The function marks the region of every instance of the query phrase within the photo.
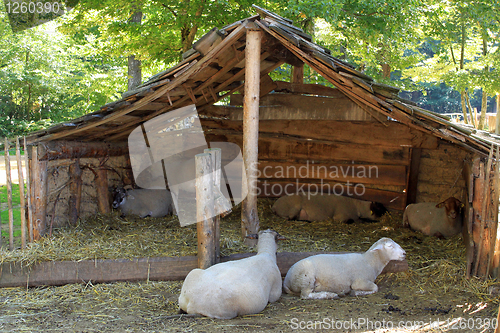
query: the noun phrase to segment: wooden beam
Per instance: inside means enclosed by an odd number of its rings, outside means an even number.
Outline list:
[[[304,78],[304,64],[300,65],[302,66],[293,66],[292,70],[291,81],[292,84],[303,84]]]
[[[120,143],[89,142],[68,141],[51,141],[40,145],[41,153],[38,160],[44,161],[42,160],[85,158],[94,158],[114,156],[120,156],[128,154],[128,146],[126,142]]]
[[[38,263],[32,266],[28,266],[15,263],[4,263],[0,265],[0,287],[31,287],[52,285],[53,286],[77,283],[104,283],[122,281],[148,281],[183,280],[189,272],[197,267],[197,256],[185,256],[183,257],[167,257],[124,259],[104,259],[76,261],[55,261]],[[285,276],[290,267],[296,262],[307,257],[325,252],[280,252],[277,255],[277,262],[281,275]],[[381,274],[402,272],[408,270],[408,262],[404,261],[390,261]],[[237,260],[255,255],[255,253],[235,254],[221,258],[221,262]],[[341,253],[339,252],[326,252],[327,253]]]
[[[256,240],[252,240],[245,238],[248,235],[257,233],[259,229],[259,223],[257,207],[257,189],[255,185],[257,178],[256,172],[253,166],[257,165],[258,159],[258,148],[260,85],[260,60],[262,32],[259,30],[247,29],[246,36],[245,61],[245,86],[243,130],[243,154],[245,174],[243,185],[247,192],[247,196],[242,204],[242,236],[245,240],[245,244],[250,245],[256,245]]]
[[[5,139],[4,145],[6,174],[7,192],[8,213],[9,223],[9,249],[10,251],[14,250],[14,220],[13,213],[12,190],[12,182],[11,173],[10,156],[9,152],[10,146],[7,136]]]
[[[21,246],[23,249],[26,248],[26,239],[27,241],[26,232],[27,228],[26,224],[25,203],[24,182],[24,178],[20,150],[20,146],[19,137],[16,137],[16,153],[17,165],[19,184],[20,196],[21,228]],[[26,164],[26,168],[28,167]],[[27,152],[24,153],[27,154]]]
[[[48,193],[48,160],[41,160],[38,158],[43,148],[39,145],[34,147],[33,146],[32,157],[32,190],[33,216],[34,220],[33,225],[33,238],[35,241],[40,239],[45,234],[46,228],[47,197]]]
[[[96,171],[95,183],[97,196],[97,201],[98,205],[99,213],[103,214],[107,214],[111,212],[111,209],[109,199],[109,191],[108,186],[107,169],[104,167],[98,167]]]
[[[80,167],[80,162],[78,158],[69,166],[69,174],[70,180],[69,189],[70,195],[68,204],[69,206],[69,220],[72,225],[76,225],[80,214],[81,195],[82,189],[82,171]]]
[[[28,150],[29,148],[31,151],[32,147],[31,146],[27,147],[26,137],[24,137],[24,151],[25,153],[24,157],[25,163],[27,192],[28,222],[28,230],[29,238],[30,242],[33,242],[33,213],[32,209],[31,182],[31,165],[29,159],[30,154]]]
[[[416,203],[417,196],[418,190],[417,192],[418,179],[420,168],[420,163],[422,148],[412,148],[410,151],[410,163],[408,179],[407,192],[407,196],[406,205],[413,204],[411,203]]]
[[[196,210],[198,251],[197,255],[198,259],[198,268],[205,269],[216,263],[215,242],[215,226],[214,213],[215,209],[213,189],[213,174],[212,159],[210,153],[203,153],[195,155],[196,173]]]

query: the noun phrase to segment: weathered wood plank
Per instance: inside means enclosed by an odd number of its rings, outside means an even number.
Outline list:
[[[63,141],[51,141],[41,145],[41,153],[39,159],[41,161],[57,159],[79,158],[92,157],[96,158],[100,157],[128,155],[128,147],[126,142],[120,143],[87,142]]]
[[[377,122],[356,121],[316,120],[290,120],[286,119],[278,120],[261,120],[259,122],[259,133],[279,134],[311,139],[361,144],[368,144],[376,146],[393,147],[403,147],[426,148],[432,149],[438,147],[438,139],[435,137],[395,122],[387,122],[387,127]],[[218,120],[201,118],[201,123],[206,133],[223,134],[223,132],[214,130],[242,131],[242,121],[238,120]],[[234,107],[222,107],[219,116],[228,116],[235,111]]]
[[[0,267],[0,287],[30,287],[51,285],[55,286],[74,283],[101,283],[123,281],[148,281],[183,280],[191,270],[197,268],[197,256],[185,256],[183,257],[165,257],[129,259],[119,259],[72,261],[43,262],[28,268],[17,263],[3,263]],[[277,254],[277,261],[282,277],[294,263],[309,256],[326,252],[282,252]],[[382,273],[394,273],[408,270],[408,264],[405,260],[400,262],[390,261]],[[221,257],[222,262],[236,260],[255,255],[255,253],[244,253]]]
[[[330,193],[348,196],[362,200],[379,202],[388,208],[399,210],[404,210],[405,206],[405,193],[403,193],[403,187],[400,192],[383,190],[374,188],[370,188],[360,185],[325,181],[319,182],[308,182],[288,180],[274,180],[257,181],[258,191],[259,197],[280,197],[286,195],[300,193]]]
[[[264,135],[260,135],[258,147],[259,149],[259,160],[284,160],[289,159],[296,160],[300,159],[305,160],[330,160],[347,161],[357,163],[397,165],[408,165],[409,159],[409,148],[405,147],[382,147],[349,143],[330,143],[309,141],[305,139],[281,138],[271,137]],[[234,143],[242,147],[242,139],[240,134],[222,136],[206,134],[207,142],[225,141]]]
[[[344,164],[334,164],[307,162],[306,163],[288,162],[279,162],[262,160],[258,162],[259,179],[313,179],[334,180],[340,182],[348,182],[365,184],[406,185],[406,166],[402,165],[379,165],[357,164],[348,163]]]

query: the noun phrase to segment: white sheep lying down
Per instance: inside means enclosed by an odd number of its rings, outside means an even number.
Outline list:
[[[370,247],[365,253],[325,254],[316,255],[300,260],[289,269],[284,280],[283,287],[286,293],[299,294],[304,299],[334,299],[349,294],[356,296],[363,296],[377,292],[378,288],[374,281],[390,260],[404,260],[406,253],[399,245],[389,238],[381,238]]]
[[[275,302],[280,298],[282,291],[282,281],[280,272],[276,263],[276,253],[277,247],[276,240],[282,237],[276,232],[271,230],[259,231],[257,247],[257,255],[239,260],[221,263],[217,264],[206,269],[194,269],[187,276],[183,284],[179,300],[180,309],[188,314],[195,313],[214,318],[223,319],[230,319],[240,315],[252,314],[260,312],[267,306],[268,302]]]

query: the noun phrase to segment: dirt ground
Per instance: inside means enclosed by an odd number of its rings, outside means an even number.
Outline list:
[[[346,297],[336,300],[305,300],[285,294],[276,302],[268,305],[262,313],[228,320],[216,320],[202,317],[196,318],[177,315],[179,294],[183,281],[151,281],[102,284],[83,283],[56,287],[26,288],[0,288],[0,332],[238,332],[293,332],[297,331],[318,332],[326,331],[353,332],[493,332],[498,310],[499,296],[488,292],[496,282],[465,278],[465,254],[460,236],[445,240],[428,237],[399,227],[401,216],[395,215],[376,223],[343,225],[328,221],[313,224],[280,220],[268,214],[271,202],[263,202],[263,209],[259,212],[262,228],[271,227],[290,238],[280,246],[279,251],[364,251],[380,237],[391,237],[407,251],[410,269],[406,272],[379,276],[376,282],[379,287],[378,293],[363,297]],[[235,212],[221,226],[221,245],[226,256],[230,248],[237,248],[239,212]],[[171,238],[177,227],[168,227],[163,238]],[[108,232],[117,233],[117,225],[101,227]],[[175,243],[185,242],[176,237]],[[93,235],[99,232],[92,228]],[[119,236],[123,240],[128,236]]]

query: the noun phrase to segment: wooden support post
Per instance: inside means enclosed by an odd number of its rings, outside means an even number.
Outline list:
[[[33,242],[33,220],[31,189],[31,174],[30,169],[31,171],[29,160],[29,155],[27,147],[26,138],[25,136],[24,139],[24,149],[25,155],[24,155],[26,175],[27,193],[26,198],[27,196],[28,206],[28,230],[29,238],[30,242]]]
[[[410,165],[408,173],[407,198],[406,205],[416,203],[417,193],[417,188],[421,155],[422,148],[411,148],[410,151]]]
[[[48,169],[47,171],[48,161],[40,161],[38,158],[41,150],[41,146],[35,146],[32,151],[32,161],[31,165],[32,169],[32,185],[33,183],[32,190],[33,194],[32,198],[33,210],[33,238],[35,241],[40,239],[45,234],[46,228],[46,217],[48,184],[47,177]]]
[[[499,218],[498,214],[499,208],[500,192],[499,194],[500,182],[500,165],[499,161],[500,157],[500,147],[496,145],[496,150],[494,171],[492,200],[493,204],[491,209],[493,221],[492,242],[489,255],[490,261],[488,268],[488,272],[490,272],[493,278],[499,278],[500,252],[500,241],[499,237],[500,235],[498,226]]]
[[[70,224],[76,225],[79,217],[80,209],[81,198],[82,182],[82,171],[80,167],[80,162],[77,158],[74,163],[69,166],[70,182],[69,189],[70,193],[69,202],[69,206]]]
[[[196,196],[197,222],[197,226],[198,250],[198,268],[205,269],[216,263],[214,237],[214,207],[213,184],[213,173],[211,155],[207,153],[195,155],[196,173]]]
[[[300,65],[302,66],[293,66],[292,70],[292,74],[291,83],[296,84],[303,84],[304,74],[304,64]]]
[[[221,153],[222,153],[220,148],[210,148],[203,151],[210,154],[213,172],[214,200],[214,214],[216,214],[213,219],[214,219],[214,231],[213,235],[214,239],[214,247],[215,263],[219,263],[220,261],[220,213],[224,213],[217,210],[225,208],[219,202],[226,199],[225,198],[220,190],[221,186]]]
[[[247,189],[247,196],[242,205],[242,235],[245,240],[245,244],[252,246],[256,245],[256,240],[251,240],[244,238],[248,235],[257,233],[259,229],[259,224],[257,206],[257,173],[258,151],[259,112],[260,64],[261,42],[262,35],[260,30],[256,30],[248,29],[246,35],[245,64],[245,90],[243,110],[243,151],[244,165],[246,178],[242,185]]]
[[[103,167],[99,167],[96,171],[96,187],[98,206],[99,212],[102,214],[106,214],[110,213],[111,209],[109,199],[109,195],[107,173],[107,169]]]
[[[7,138],[5,138],[5,144],[4,148],[5,152],[6,179],[7,185],[7,195],[9,223],[9,250],[13,251],[14,247],[14,240],[13,231],[14,227],[13,220],[13,216],[12,193],[12,185],[11,172],[10,161],[9,150],[10,146]]]
[[[21,246],[23,249],[26,248],[26,221],[25,202],[24,183],[24,179],[20,149],[19,137],[16,137],[16,151],[17,165],[19,184],[20,196],[21,228]]]
[[[493,157],[493,146],[492,144],[484,173],[483,194],[480,209],[480,215],[478,218],[480,227],[478,248],[474,275],[485,277],[487,273],[489,260],[488,259],[488,255],[491,245],[489,241],[491,228],[489,226],[488,203],[490,199],[490,184],[489,186],[492,161]]]
[[[475,248],[473,234],[473,213],[474,211],[472,205],[474,197],[474,181],[475,177],[472,169],[478,169],[479,157],[475,157],[474,162],[468,161],[465,162],[464,167],[463,174],[466,181],[467,193],[467,197],[465,203],[464,202],[465,207],[464,220],[463,235],[464,243],[466,247],[466,258],[467,264],[466,277],[469,278],[471,277],[474,255]]]

